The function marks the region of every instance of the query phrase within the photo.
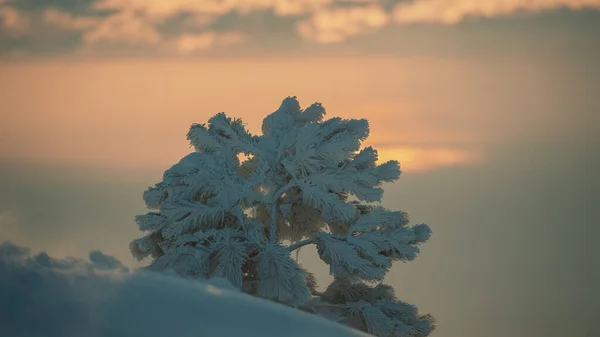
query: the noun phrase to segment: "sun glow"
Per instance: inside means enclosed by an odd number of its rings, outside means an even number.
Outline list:
[[[472,163],[477,159],[476,155],[463,150],[446,148],[432,148],[404,147],[395,147],[393,148],[384,148],[378,149],[379,158],[378,159],[378,164],[386,162],[390,160],[395,160],[399,161],[402,171],[417,172],[422,172],[429,171],[436,168],[452,166]]]

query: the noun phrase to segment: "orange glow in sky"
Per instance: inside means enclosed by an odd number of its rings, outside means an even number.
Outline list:
[[[347,58],[342,60],[316,59],[271,61],[253,59],[230,61],[174,61],[170,60],[138,61],[113,60],[109,61],[68,61],[27,62],[0,67],[4,75],[0,79],[0,99],[12,109],[1,117],[3,141],[0,146],[0,158],[5,161],[110,169],[145,169],[153,171],[167,168],[191,150],[185,136],[191,123],[203,123],[218,111],[224,111],[230,116],[242,118],[252,132],[259,132],[262,119],[277,108],[284,97],[296,95],[304,107],[316,101],[322,102],[329,113],[325,117],[367,118],[370,123],[371,135],[364,146],[372,145],[380,151],[381,158],[400,160],[404,171],[423,171],[445,166],[468,164],[475,155],[472,150],[453,144],[474,139],[480,136],[475,132],[462,132],[438,123],[447,117],[442,109],[421,104],[427,93],[418,88],[411,88],[411,82],[418,77],[435,79],[440,70],[457,72],[460,65],[439,61]]]

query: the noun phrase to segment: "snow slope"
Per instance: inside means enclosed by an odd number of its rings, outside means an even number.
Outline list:
[[[139,271],[131,272],[117,260],[98,251],[90,253],[90,262],[76,259],[55,259],[44,253],[32,256],[26,248],[4,243],[0,248],[0,336],[21,337],[117,336],[130,337],[230,337],[308,336],[315,337],[369,336],[363,333],[313,315],[238,292],[223,281],[200,282],[169,275]]]

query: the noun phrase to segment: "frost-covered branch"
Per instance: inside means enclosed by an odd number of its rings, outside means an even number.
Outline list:
[[[335,117],[324,121],[325,109],[318,102],[303,110],[295,97],[287,97],[278,109],[264,118],[261,135],[251,135],[241,120],[219,113],[209,119],[207,124],[192,124],[186,137],[195,150],[164,172],[162,180],[144,192],[143,198],[150,212],[135,218],[138,228],[146,234],[130,244],[131,253],[138,259],[152,257],[149,269],[161,271],[169,270],[186,277],[203,278],[221,277],[242,291],[294,307],[308,310],[378,336],[411,337],[426,336],[433,328],[433,321],[429,315],[417,315],[416,307],[397,301],[390,286],[367,286],[365,282],[382,281],[394,261],[413,261],[432,231],[427,225],[409,226],[407,213],[394,211],[368,203],[381,201],[383,194],[382,183],[396,181],[401,173],[399,163],[393,160],[379,165],[377,151],[370,147],[361,148],[361,144],[371,133],[367,119],[346,119]],[[291,257],[292,252],[314,243],[320,258],[328,265],[335,280],[323,293],[318,292],[316,278]],[[292,242],[288,247],[280,243],[288,240]],[[247,158],[241,162],[239,155],[244,154]]]
[[[273,195],[271,208],[270,219],[270,231],[269,236],[270,242],[277,242],[277,219],[278,207],[280,199],[285,192],[296,185],[296,183],[292,181],[287,184],[276,191]]]
[[[288,249],[290,252],[310,244],[315,243],[316,238],[315,237],[311,237],[313,238],[306,239],[295,243],[289,246]]]
[[[277,211],[278,206],[277,202],[275,202],[271,205],[270,222],[270,231],[269,236],[270,242],[275,242],[277,239],[277,215],[278,209]]]

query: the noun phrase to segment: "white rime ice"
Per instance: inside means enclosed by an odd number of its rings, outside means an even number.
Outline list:
[[[317,314],[378,336],[428,336],[434,327],[432,316],[418,314],[416,307],[397,300],[391,287],[381,283],[394,261],[412,261],[419,251],[418,246],[430,237],[432,230],[425,224],[410,226],[407,214],[378,206],[383,194],[382,183],[396,181],[400,174],[399,162],[391,161],[377,165],[377,151],[371,147],[361,148],[361,144],[369,135],[368,120],[335,118],[324,120],[325,110],[318,102],[303,110],[295,97],[287,97],[280,108],[263,119],[261,136],[249,134],[241,120],[218,113],[205,124],[193,124],[186,136],[195,150],[165,172],[162,181],[144,192],[144,199],[151,212],[136,217],[137,224],[147,235],[131,243],[132,254],[139,259],[152,256],[150,269],[173,272],[185,277],[209,279],[215,277],[224,278],[244,292]],[[314,243],[322,260],[329,265],[335,281],[322,293],[317,292],[315,277],[299,265],[291,255],[293,251]]]

